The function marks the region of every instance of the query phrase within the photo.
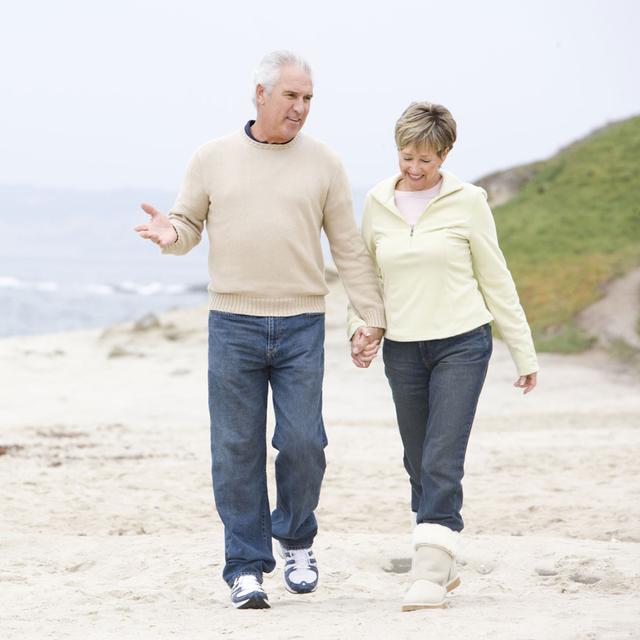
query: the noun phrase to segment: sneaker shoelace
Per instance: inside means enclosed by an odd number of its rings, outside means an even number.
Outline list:
[[[237,578],[234,587],[234,591],[243,592],[249,592],[253,591],[262,590],[262,587],[254,576],[246,575],[242,575]]]
[[[296,549],[294,550],[286,550],[286,554],[288,558],[293,559],[294,562],[291,568],[294,569],[307,569],[311,564],[312,555],[312,551],[305,549]]]

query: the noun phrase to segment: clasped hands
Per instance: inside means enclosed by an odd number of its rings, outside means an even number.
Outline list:
[[[351,350],[352,360],[355,365],[360,368],[368,368],[375,357],[376,357],[379,350],[384,331],[380,328],[363,326],[358,328],[351,338]]]

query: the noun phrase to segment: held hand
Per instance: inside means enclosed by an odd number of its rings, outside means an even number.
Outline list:
[[[377,355],[380,345],[380,341],[383,335],[383,330],[375,327],[359,327],[351,338],[351,345],[352,361],[358,368],[368,368],[370,364]]]
[[[523,388],[523,395],[525,395],[531,391],[536,387],[537,381],[537,372],[522,376],[521,376],[515,381],[513,386],[519,388]]]
[[[351,340],[352,346],[352,354],[357,355],[368,345],[373,342],[380,342],[384,332],[382,328],[362,326],[364,327],[359,327],[353,335]]]
[[[352,361],[356,367],[361,368],[368,368],[377,355],[380,346],[381,345],[377,342],[372,343],[361,352],[357,355],[352,355]]]
[[[144,203],[140,206],[151,218],[148,223],[139,225],[134,228],[140,237],[150,240],[161,247],[166,247],[176,242],[177,238],[177,234],[175,229],[169,220],[169,218],[151,205]]]

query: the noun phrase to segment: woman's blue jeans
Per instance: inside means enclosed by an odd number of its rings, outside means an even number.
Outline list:
[[[211,311],[209,317],[209,405],[211,425],[212,476],[216,507],[225,528],[225,565],[223,577],[230,585],[238,574],[253,574],[262,580],[262,574],[276,568],[272,547],[272,536],[289,549],[310,547],[317,532],[316,509],[325,468],[324,450],[327,441],[321,413],[324,358],[324,314],[317,313],[283,317],[261,317]],[[275,463],[277,502],[275,510],[270,512],[266,474],[266,421],[268,389],[270,385],[276,421],[272,445],[278,452]]]
[[[456,531],[462,530],[464,525],[460,512],[463,499],[462,482],[466,449],[479,397],[485,378],[492,349],[491,325],[486,324],[463,334],[443,339],[411,342],[400,342],[384,339],[383,350],[385,372],[391,388],[401,437],[404,449],[404,465],[409,475],[411,488],[411,508],[417,515],[417,523],[437,523]]]

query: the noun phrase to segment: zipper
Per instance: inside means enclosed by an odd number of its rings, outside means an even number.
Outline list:
[[[425,209],[420,216],[418,220],[414,225],[410,225],[409,246],[411,247],[415,227],[425,215],[432,206],[433,205],[448,196],[460,191],[462,187],[461,187],[454,190],[437,196],[429,202]],[[394,214],[404,220],[404,218],[397,209],[395,211],[381,201],[378,201],[384,206]]]
[[[455,189],[457,190],[446,192],[448,193],[438,195],[429,202],[424,210],[416,222],[416,225],[420,220],[424,216],[432,206],[433,205],[446,197],[455,193],[461,189]],[[391,211],[403,219],[404,219],[402,215],[397,211]],[[410,237],[414,236],[413,235],[413,225],[411,228]]]

